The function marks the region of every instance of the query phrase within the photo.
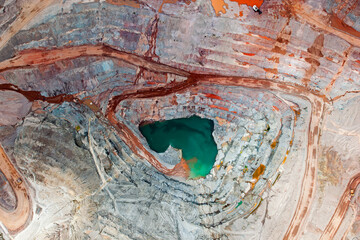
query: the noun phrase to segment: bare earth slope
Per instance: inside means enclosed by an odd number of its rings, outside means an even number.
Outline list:
[[[359,159],[360,127],[359,123],[360,65],[360,4],[357,0],[341,1],[326,0],[280,1],[197,0],[187,1],[143,0],[95,1],[14,1],[0,1],[0,122],[1,155],[0,168],[5,177],[0,188],[0,201],[11,201],[6,196],[16,196],[16,206],[11,212],[0,206],[0,230],[6,239],[298,239],[352,239],[360,236],[358,220],[360,201],[358,188],[360,163]],[[151,150],[138,128],[141,123],[187,117],[197,115],[214,121],[213,135],[218,151],[212,170],[203,178],[189,179],[189,164],[186,160],[173,161]],[[262,15],[252,10],[254,4],[261,9]]]

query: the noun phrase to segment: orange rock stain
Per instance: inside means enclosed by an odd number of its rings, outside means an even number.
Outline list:
[[[212,4],[213,7],[216,15],[219,16],[220,14],[220,12],[224,14],[226,13],[226,8],[228,8],[228,4],[225,3],[224,0],[211,0]]]
[[[230,1],[238,3],[239,6],[243,4],[244,4],[251,7],[255,5],[260,8],[260,7],[263,3],[263,0],[230,0]]]
[[[207,93],[204,95],[208,98],[217,99],[218,100],[222,100],[222,98],[214,94]]]
[[[264,172],[266,168],[266,166],[262,164],[260,164],[260,165],[255,171],[253,174],[253,179],[258,179]]]
[[[271,41],[272,39],[268,37],[260,35],[258,35],[259,37],[267,40]]]
[[[279,63],[279,57],[274,57],[274,56],[270,58],[267,58],[268,60],[276,63]]]
[[[268,68],[264,68],[265,71],[270,73],[277,74],[278,74],[278,70],[275,68],[276,69]]]
[[[228,9],[228,4],[223,0],[211,0],[212,5],[217,16],[221,15],[219,14],[221,13],[225,14],[226,13],[226,9]],[[239,6],[244,4],[251,7],[255,5],[260,8],[260,7],[263,3],[263,0],[231,0],[229,1],[236,2]],[[243,16],[243,12],[241,10],[239,13],[239,17],[241,17]]]
[[[161,12],[162,12],[162,9],[163,5],[168,3],[173,4],[177,3],[177,0],[163,0],[160,6],[158,11]]]
[[[122,6],[123,5],[132,7],[137,8],[141,7],[140,6],[140,5],[137,1],[131,0],[107,0],[106,2],[110,4]]]
[[[213,105],[209,105],[209,107],[214,108],[221,109],[219,110],[229,111],[229,109],[224,107]]]
[[[256,54],[251,53],[247,53],[243,52],[244,55],[249,56],[254,56]]]
[[[275,148],[277,144],[277,141],[273,141],[271,145],[270,145],[272,149],[276,149]]]
[[[225,119],[219,117],[215,117],[215,118],[218,122],[220,126],[222,126],[227,123],[229,122]]]

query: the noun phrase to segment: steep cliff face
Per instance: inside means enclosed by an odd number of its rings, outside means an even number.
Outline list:
[[[310,239],[354,238],[360,234],[356,218],[360,202],[356,189],[360,179],[359,142],[360,130],[359,111],[360,74],[360,3],[356,0],[342,1],[326,0],[248,1],[232,0],[152,1],[132,0],[90,1],[15,0],[0,2],[0,129],[1,153],[0,222],[3,235],[23,239]],[[207,118],[215,122],[213,135],[218,151],[212,170],[205,178],[189,179],[189,165],[176,154],[159,154],[151,150],[138,128],[140,123],[188,117],[194,115]],[[262,15],[253,10],[253,4],[260,8]]]

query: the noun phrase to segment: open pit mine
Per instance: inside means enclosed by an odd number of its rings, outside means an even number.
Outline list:
[[[130,239],[189,240],[211,239],[258,240],[360,240],[360,0],[85,0],[0,0],[0,239],[31,240],[55,239],[126,240]]]

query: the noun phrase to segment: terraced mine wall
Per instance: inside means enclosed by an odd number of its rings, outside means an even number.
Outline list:
[[[354,144],[358,131],[356,123],[346,122],[351,128],[340,127],[343,118],[356,119],[357,95],[359,91],[360,43],[355,32],[359,30],[354,4],[346,3],[338,5],[333,1],[262,1],[263,16],[253,12],[247,1],[231,1],[220,5],[220,11],[215,11],[212,1],[168,1],[124,2],[26,1],[6,2],[1,19],[0,56],[0,121],[1,157],[1,170],[17,198],[16,207],[11,196],[0,209],[1,231],[18,239],[34,236],[38,239],[54,238],[67,239],[107,238],[112,239],[211,239],[244,238],[289,239],[321,237],[317,228],[324,231],[324,238],[333,238],[341,223],[338,212],[345,213],[350,205],[347,196],[357,183],[358,161],[342,156],[338,169],[349,183],[341,200],[332,195],[331,186],[343,190],[343,179],[335,186],[320,185],[328,178],[326,171],[336,171],[322,155],[324,139],[320,139],[325,130],[337,142],[336,151],[344,151],[341,146]],[[210,172],[204,178],[190,179],[188,165],[173,154],[160,154],[151,150],[138,128],[143,122],[165,121],[178,118],[187,118],[194,115],[214,121],[213,135],[218,153]],[[330,214],[329,210],[317,212],[327,206],[334,211],[328,226],[318,216]],[[336,211],[333,203],[338,201],[341,211]]]

